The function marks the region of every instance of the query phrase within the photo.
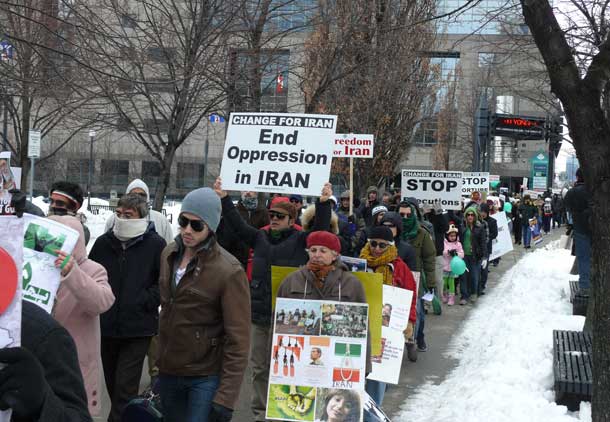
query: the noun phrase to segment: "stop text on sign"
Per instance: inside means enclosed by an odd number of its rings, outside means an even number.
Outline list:
[[[336,134],[334,138],[334,143],[333,158],[373,158],[374,144],[374,135],[368,134]]]
[[[410,197],[417,199],[418,203],[432,206],[439,205],[444,209],[460,210],[463,181],[463,172],[442,171],[402,170],[401,193],[403,200]]]

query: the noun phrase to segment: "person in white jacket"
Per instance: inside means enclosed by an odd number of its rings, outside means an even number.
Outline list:
[[[170,224],[166,217],[161,213],[150,208],[148,216],[149,220],[153,222],[155,226],[155,230],[169,245],[174,239],[174,234]],[[126,193],[127,194],[131,193],[143,196],[148,203],[150,199],[149,189],[145,182],[140,179],[135,179],[127,186]],[[115,214],[108,218],[105,228],[105,232],[109,231],[113,227],[115,219]]]

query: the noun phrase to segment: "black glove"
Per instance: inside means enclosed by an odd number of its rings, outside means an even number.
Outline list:
[[[15,209],[14,214],[20,218],[21,218],[25,210],[26,204],[26,194],[19,190],[15,189],[12,189],[8,191],[11,195],[11,202],[10,206]]]
[[[569,236],[571,235],[573,230],[573,226],[568,224],[567,226],[566,235]]]
[[[213,401],[208,418],[208,422],[227,422],[231,421],[233,414],[233,410],[232,410],[214,402]]]
[[[458,256],[457,255],[457,251],[454,249],[452,249],[448,251],[448,254],[452,257]]]
[[[21,347],[0,349],[0,363],[7,364],[0,372],[0,410],[12,409],[14,418],[26,420],[38,420],[49,388],[44,375],[44,371],[38,359],[29,351]]]

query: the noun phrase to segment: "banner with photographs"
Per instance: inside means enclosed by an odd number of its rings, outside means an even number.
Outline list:
[[[405,341],[403,332],[407,327],[414,292],[412,291],[388,285],[383,285],[383,300],[381,342],[381,354],[372,356],[371,355],[372,371],[367,377],[370,379],[398,385],[404,350]]]
[[[269,378],[269,387],[266,418],[274,420],[295,421],[339,420],[362,421],[362,394],[365,384],[368,320],[368,304],[341,302],[277,298],[274,314],[274,327]],[[336,419],[343,415],[345,419]]]
[[[23,245],[23,272],[22,279],[23,299],[34,303],[51,313],[55,298],[60,282],[60,269],[55,267],[54,262],[57,256],[56,250],[61,250],[71,254],[78,239],[78,232],[58,222],[28,214],[24,214]]]
[[[0,333],[0,348],[13,347],[18,347],[21,343],[21,274],[23,249],[22,244],[23,220],[14,216],[0,216]],[[0,422],[7,422],[11,420],[11,410],[6,411],[0,411]]]
[[[0,215],[8,215],[13,214],[14,210],[10,207],[11,197],[10,190],[17,188],[16,181],[10,166],[10,162],[11,152],[0,152]]]

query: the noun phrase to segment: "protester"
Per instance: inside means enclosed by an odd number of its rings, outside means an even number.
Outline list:
[[[289,201],[294,205],[296,212],[296,219],[295,223],[301,225],[301,214],[303,207],[303,197],[297,194],[293,194],[289,196]],[[336,199],[335,202],[336,204]]]
[[[116,300],[112,307],[101,316],[101,353],[107,389],[111,400],[111,409],[108,422],[118,422],[125,405],[138,394],[143,362],[149,348],[152,337],[157,334],[158,324],[159,288],[158,284],[161,252],[167,243],[154,231],[154,223],[147,219],[148,209],[145,199],[141,196],[134,194],[125,194],[118,202],[115,221],[112,230],[105,233],[97,239],[90,253],[89,258],[101,264],[107,271],[110,284]]]
[[[59,181],[54,183],[51,187],[49,195],[50,202],[48,211],[48,215],[69,215],[76,216],[82,224],[85,237],[85,244],[88,244],[90,237],[90,232],[86,224],[86,216],[79,211],[83,204],[84,196],[83,191],[79,185],[68,181]]]
[[[574,245],[576,258],[578,266],[579,282],[579,288],[583,294],[588,293],[590,286],[591,243],[591,219],[592,215],[590,194],[585,183],[584,175],[580,167],[576,172],[576,182],[572,188],[566,194],[564,201],[566,209],[571,215],[573,226]]]
[[[56,251],[57,255],[55,266],[61,269],[60,283],[52,313],[54,317],[70,334],[74,340],[78,352],[80,368],[84,380],[90,414],[94,416],[100,415],[101,407],[101,387],[100,382],[101,368],[99,363],[101,358],[100,351],[101,344],[100,323],[99,315],[107,311],[116,300],[108,281],[108,276],[105,268],[99,264],[87,258],[84,236],[82,225],[77,218],[70,216],[59,216],[51,215],[50,219],[65,225],[77,231],[79,236],[71,256],[60,250]]]
[[[520,210],[520,199],[516,199],[513,208],[513,234],[514,240],[516,245],[521,245],[523,237],[522,234],[523,228],[521,211]]]
[[[391,198],[392,200],[392,195],[388,192],[384,192],[382,195],[381,205],[385,206],[388,210],[392,207]]]
[[[179,219],[180,233],[174,242],[165,248],[161,257],[160,286],[162,311],[159,320],[159,387],[163,409],[164,422],[187,422],[230,421],[247,365],[250,340],[250,324],[244,316],[250,313],[250,297],[246,275],[240,263],[218,244],[215,235],[221,216],[221,205],[217,194],[209,188],[199,188],[187,194],[182,203]]]
[[[366,193],[366,199],[363,200],[360,205],[359,212],[360,216],[364,219],[366,226],[369,227],[373,225],[373,218],[372,214],[373,208],[377,207],[380,203],[377,199],[378,191],[375,186],[368,186]]]
[[[425,341],[424,329],[425,323],[425,316],[422,297],[427,289],[430,290],[435,288],[436,277],[435,274],[436,248],[430,234],[420,223],[418,216],[418,209],[417,200],[412,197],[407,200],[399,204],[399,211],[402,221],[402,225],[401,238],[411,244],[416,252],[416,267],[412,270],[420,272],[420,279],[418,293],[419,299],[417,303],[417,323],[415,329],[415,333],[417,345],[417,351],[423,352],[427,351],[427,345]],[[413,345],[407,343],[407,348],[408,354],[411,358],[416,356],[416,352],[412,350]]]
[[[497,222],[494,218],[490,216],[490,210],[488,204],[481,204],[479,208],[480,215],[480,219],[486,223],[487,227],[487,235],[486,256],[488,257],[491,255],[493,242],[498,236],[498,227]],[[490,262],[485,263],[487,264],[482,265],[479,286],[478,285],[477,295],[480,296],[485,295],[485,290],[488,279],[489,267]]]
[[[148,221],[152,221],[154,224],[154,229],[168,244],[172,242],[174,238],[173,230],[166,216],[159,212],[149,207],[147,218]],[[136,194],[143,197],[147,204],[150,202],[150,197],[149,188],[145,182],[140,179],[135,179],[126,187],[126,194]],[[116,218],[115,213],[108,218],[105,227],[105,232],[109,231],[113,226]]]
[[[551,220],[553,216],[552,205],[552,198],[548,197],[544,199],[544,203],[542,209],[542,214],[543,224],[542,224],[545,234],[549,233],[551,229]]]
[[[12,420],[16,422],[26,421],[55,422],[88,422],[92,420],[87,408],[87,397],[79,367],[77,351],[70,334],[43,309],[28,301],[22,301],[21,347],[0,348],[0,410],[12,409]]]
[[[458,239],[459,229],[451,223],[445,235],[444,243],[443,256],[444,263],[443,268],[443,278],[444,286],[443,303],[447,303],[449,307],[455,305],[455,284],[456,274],[453,274],[451,267],[451,259],[456,256],[464,259],[464,253],[462,245]]]
[[[417,301],[415,280],[410,270],[398,255],[398,250],[394,242],[394,237],[392,231],[387,227],[381,226],[371,228],[369,240],[361,252],[360,258],[366,259],[368,268],[374,273],[378,273],[382,275],[384,284],[399,287],[413,292],[408,325],[404,333],[405,343],[410,344],[415,344],[414,335],[414,328],[417,318],[416,306]],[[368,379],[365,387],[367,392],[380,407],[382,404],[386,388],[386,383]]]
[[[398,250],[398,255],[409,268],[414,270],[417,266],[416,262],[416,251],[410,243],[401,238],[402,226],[402,221],[400,215],[396,212],[389,212],[384,215],[381,224],[382,225],[389,228],[392,232],[394,240],[394,243]]]
[[[525,249],[530,249],[531,239],[530,219],[537,217],[538,213],[537,207],[533,203],[529,194],[525,194],[523,198],[523,203],[519,207],[519,212],[521,216],[521,222],[523,238],[523,244]]]
[[[237,211],[245,222],[254,228],[259,229],[266,226],[270,223],[268,211],[263,202],[258,200],[258,193],[249,191],[247,192],[241,192],[241,196],[236,206]],[[250,249],[242,240],[238,234],[225,224],[224,218],[221,220],[216,233],[216,237],[219,244],[240,261],[245,270],[250,256]]]
[[[267,397],[269,368],[271,355],[272,333],[271,291],[271,266],[290,266],[297,267],[307,263],[306,242],[310,232],[296,230],[294,226],[296,215],[294,205],[289,202],[276,202],[270,207],[269,214],[271,221],[269,230],[255,229],[244,222],[236,211],[231,199],[222,188],[222,181],[218,177],[214,186],[216,193],[221,197],[222,213],[227,225],[237,232],[246,244],[253,249],[252,280],[250,285],[252,322],[251,336],[250,366],[252,373],[252,413],[255,421],[265,421],[265,413]],[[329,199],[332,194],[332,186],[328,182],[322,190],[322,194],[316,203],[313,231],[326,231],[330,230],[331,206]]]
[[[461,231],[462,235],[461,241],[464,251],[464,259],[467,269],[466,275],[460,284],[461,294],[460,305],[466,305],[469,301],[473,303],[476,301],[479,290],[480,274],[482,267],[487,267],[487,237],[486,228],[480,220],[476,207],[471,207],[466,209],[464,216],[464,225]]]
[[[374,207],[371,212],[372,218],[372,223],[369,227],[379,226],[383,217],[388,210],[384,205],[379,205],[375,207]]]
[[[563,215],[565,211],[562,198],[559,194],[554,194],[552,200],[552,226],[554,229],[556,225],[560,229],[563,219]]]
[[[444,260],[443,255],[445,234],[449,227],[448,216],[444,214],[439,202],[437,200],[434,205],[424,217],[432,225],[434,234],[433,238],[436,250],[435,269],[435,278],[436,292],[440,297],[444,297],[444,291],[443,272]]]

